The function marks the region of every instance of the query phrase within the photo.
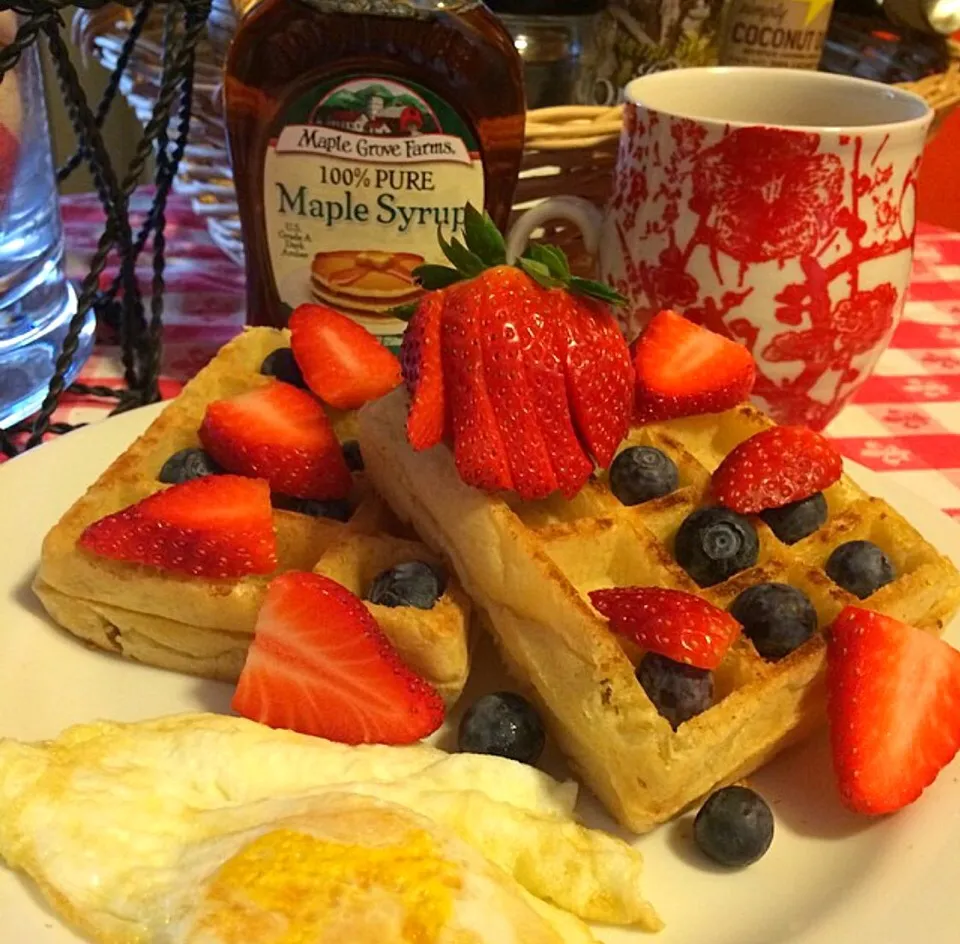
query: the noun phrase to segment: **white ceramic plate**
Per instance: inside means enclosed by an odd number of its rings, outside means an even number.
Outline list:
[[[753,780],[773,806],[777,822],[775,841],[766,857],[747,871],[728,873],[704,865],[691,846],[689,817],[638,840],[647,860],[646,892],[667,922],[667,930],[655,938],[636,932],[598,928],[598,936],[608,944],[843,944],[956,944],[960,937],[960,763],[953,764],[915,806],[890,819],[873,823],[846,813],[837,802],[825,740],[820,738],[778,759]],[[160,407],[148,407],[74,433],[0,467],[0,735],[28,739],[51,737],[70,724],[101,718],[133,720],[190,710],[227,711],[231,688],[129,663],[85,648],[46,620],[29,587],[44,534],[103,469],[144,429]],[[68,944],[79,940],[56,920],[27,883],[0,867],[0,939],[6,944]],[[895,489],[866,471],[853,470],[864,487],[890,501],[945,552],[960,561],[960,528],[912,494]],[[585,797],[582,812],[589,823],[613,830],[612,823]],[[488,678],[471,680],[471,689],[496,683]],[[956,623],[947,636],[960,645]]]

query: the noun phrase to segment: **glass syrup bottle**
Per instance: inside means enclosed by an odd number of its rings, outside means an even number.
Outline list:
[[[507,223],[523,150],[525,110],[521,61],[505,28],[481,3],[467,0],[260,0],[245,13],[228,55],[225,80],[227,128],[246,253],[249,324],[283,326],[296,304],[313,301],[333,306],[369,328],[391,347],[397,344],[404,325],[389,310],[414,300],[419,292],[412,274],[419,264],[442,261],[437,239],[438,227],[447,238],[461,230],[465,203],[483,206],[502,229]]]

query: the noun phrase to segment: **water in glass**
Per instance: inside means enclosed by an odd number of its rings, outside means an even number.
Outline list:
[[[39,60],[35,48],[31,48],[0,84],[0,428],[5,428],[36,411],[42,403],[66,334],[77,309],[76,296],[65,275],[63,237]],[[77,353],[66,380],[73,380],[92,348],[94,323],[92,313],[85,321]],[[0,44],[12,20],[12,14],[0,13]]]

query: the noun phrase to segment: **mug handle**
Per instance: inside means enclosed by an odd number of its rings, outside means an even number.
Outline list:
[[[533,231],[548,221],[560,219],[573,223],[582,232],[585,250],[595,265],[596,262],[603,219],[601,210],[585,198],[572,196],[561,196],[547,199],[523,213],[510,228],[506,240],[508,261],[512,264],[525,250]]]

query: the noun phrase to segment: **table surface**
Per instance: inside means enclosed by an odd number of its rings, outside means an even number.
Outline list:
[[[826,431],[845,455],[905,486],[953,516],[960,519],[960,234],[920,225],[918,232],[911,290],[900,325],[874,374]],[[244,320],[244,281],[242,273],[208,238],[203,220],[194,214],[185,198],[173,197],[168,208],[164,354],[161,393],[169,398],[242,327]],[[71,276],[81,277],[101,231],[102,217],[94,195],[65,198],[63,209]],[[81,375],[81,381],[122,388],[117,348],[99,346]],[[67,396],[53,419],[72,423],[91,422],[106,416],[110,402]],[[132,207],[138,215],[148,207],[149,194],[139,193]],[[147,258],[140,277],[145,295],[150,290],[149,263]]]

